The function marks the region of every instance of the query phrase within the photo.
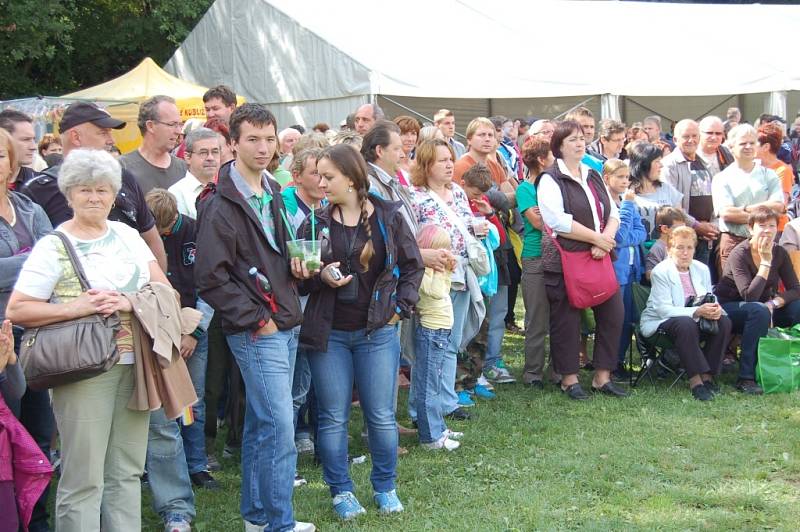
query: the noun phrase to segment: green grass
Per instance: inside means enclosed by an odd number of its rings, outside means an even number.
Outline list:
[[[498,386],[498,399],[478,402],[473,420],[450,425],[465,433],[461,448],[452,453],[422,451],[412,437],[400,440],[410,451],[398,464],[398,492],[407,510],[403,514],[387,518],[379,516],[371,503],[370,462],[350,467],[358,496],[369,512],[354,523],[342,524],[333,515],[328,489],[321,480],[321,471],[308,456],[301,456],[298,466],[310,483],[295,492],[294,505],[296,519],[315,522],[319,530],[417,531],[422,530],[733,530],[797,530],[800,519],[800,413],[797,394],[745,397],[734,391],[726,378],[723,395],[711,403],[693,401],[684,381],[668,392],[663,382],[653,386],[645,382],[626,400],[598,397],[586,402],[570,402],[553,385],[538,393],[518,384]],[[235,460],[223,460],[224,470],[217,475],[225,488],[219,492],[197,491],[197,517],[194,524],[197,531],[242,530],[239,512],[239,468]],[[506,361],[518,378],[522,364],[522,337],[507,335],[504,347]],[[361,411],[353,410],[351,453],[355,456],[368,453],[360,437]],[[145,529],[161,530],[158,520],[149,508],[149,493],[144,489]],[[409,425],[402,393],[399,421]],[[584,372],[581,379],[588,387],[590,374]]]

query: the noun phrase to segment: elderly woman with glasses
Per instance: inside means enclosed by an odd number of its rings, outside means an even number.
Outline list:
[[[56,501],[56,528],[61,531],[139,530],[141,520],[141,490],[139,478],[143,472],[148,438],[149,412],[128,409],[134,388],[135,338],[132,321],[132,305],[122,292],[136,292],[151,281],[169,284],[150,250],[137,231],[120,222],[108,221],[108,216],[121,185],[121,167],[107,151],[79,149],[71,151],[61,168],[58,184],[75,215],[57,228],[72,244],[91,288],[83,293],[60,238],[50,234],[36,243],[23,267],[8,303],[7,318],[25,327],[38,327],[95,314],[106,316],[119,312],[121,327],[117,337],[118,363],[106,372],[91,378],[53,388],[52,401],[61,441],[62,467]]]

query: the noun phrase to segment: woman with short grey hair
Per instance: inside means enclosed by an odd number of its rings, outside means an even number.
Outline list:
[[[150,250],[137,231],[122,223],[107,220],[121,183],[121,166],[107,151],[78,149],[70,152],[61,168],[57,184],[74,212],[73,217],[56,228],[72,243],[91,288],[83,293],[60,238],[55,235],[47,235],[36,243],[22,269],[8,304],[7,317],[23,327],[37,327],[96,314],[107,316],[118,312],[122,325],[117,337],[119,361],[112,369],[95,377],[52,388],[52,401],[61,441],[62,470],[56,497],[55,521],[58,531],[140,530],[141,516],[141,491],[139,478],[143,472],[147,446],[149,411],[133,411],[127,407],[134,388],[134,341],[131,303],[122,293],[138,291],[151,280],[169,284]]]

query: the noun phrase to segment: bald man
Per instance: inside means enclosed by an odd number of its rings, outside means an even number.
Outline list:
[[[713,220],[713,203],[711,195],[712,176],[702,158],[697,156],[700,136],[698,123],[693,120],[683,119],[676,124],[674,138],[676,142],[676,149],[662,160],[661,180],[669,182],[683,194],[682,206],[692,219],[692,226],[697,233],[699,240],[696,257],[703,262],[708,263],[709,244],[718,238],[719,231]]]
[[[699,125],[700,137],[699,148],[696,153],[705,163],[713,178],[718,173],[734,162],[733,156],[729,149],[723,145],[725,139],[724,126],[722,120],[716,116],[707,116],[700,121]]]

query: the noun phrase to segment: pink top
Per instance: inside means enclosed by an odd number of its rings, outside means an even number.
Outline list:
[[[693,297],[696,296],[696,292],[693,286],[689,271],[684,272],[679,272],[681,282],[685,298]]]

